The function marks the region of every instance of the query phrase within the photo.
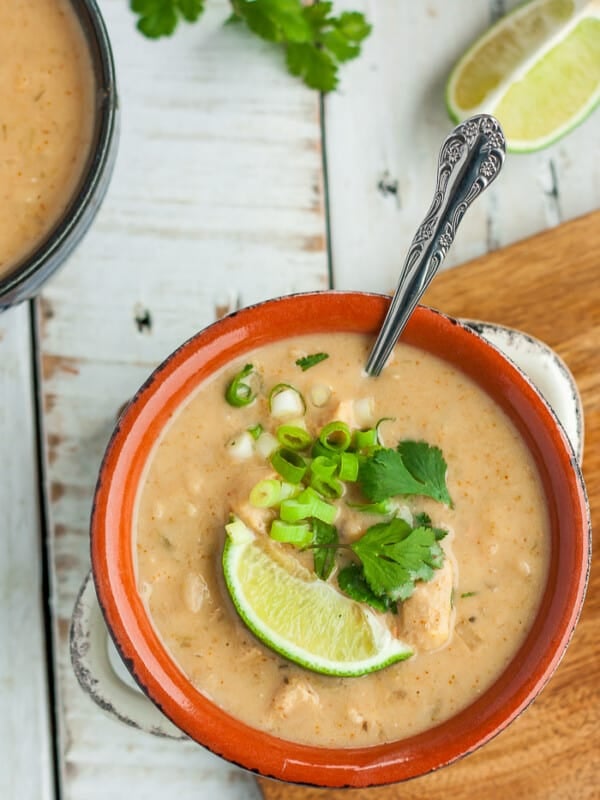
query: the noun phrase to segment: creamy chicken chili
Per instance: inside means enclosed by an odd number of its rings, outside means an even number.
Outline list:
[[[0,277],[4,276],[34,249],[55,225],[66,208],[79,182],[90,148],[94,119],[94,78],[90,56],[83,33],[68,0],[4,0],[0,6]]]
[[[458,370],[428,354],[401,343],[379,379],[366,378],[362,372],[371,341],[359,334],[326,334],[276,343],[251,353],[202,385],[171,421],[152,454],[138,499],[135,550],[138,585],[155,628],[177,664],[199,690],[243,721],[287,739],[324,746],[360,746],[400,739],[432,727],[468,705],[492,683],[518,649],[536,613],[547,575],[549,531],[542,489],[533,461],[511,422],[490,398]],[[263,395],[250,405],[235,409],[224,401],[225,390],[232,378],[247,362],[255,365],[264,391],[282,382],[294,385],[306,401],[305,424],[309,431],[341,419],[354,429],[366,429],[385,419],[377,428],[383,445],[394,448],[400,440],[425,441],[441,449],[448,466],[446,481],[453,507],[422,496],[403,497],[393,514],[428,514],[433,525],[444,529],[444,565],[430,582],[421,582],[396,615],[383,612],[393,633],[413,647],[414,657],[361,677],[341,678],[318,674],[287,661],[259,642],[240,621],[224,585],[221,561],[226,525],[232,511],[251,525],[261,526],[247,502],[253,486],[274,473],[259,444],[275,426]],[[366,527],[382,520],[382,516],[342,508],[336,522],[342,540],[355,541]],[[324,351],[329,356],[304,372],[295,363],[297,358]],[[239,443],[259,423],[266,429],[249,449]],[[309,566],[312,555],[283,544]]]

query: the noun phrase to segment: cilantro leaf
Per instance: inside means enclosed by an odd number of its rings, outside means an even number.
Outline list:
[[[430,516],[424,512],[420,512],[414,515],[414,522],[419,526],[423,526],[427,527],[432,525],[432,521]]]
[[[317,49],[313,44],[290,44],[286,49],[286,63],[290,73],[301,78],[307,86],[325,92],[332,91],[338,85],[337,68],[335,62],[329,53],[322,49]]]
[[[302,13],[302,8],[299,0],[232,0],[232,5],[235,13],[243,19],[251,30],[262,38],[275,42],[306,42],[310,40],[312,34],[310,26]]]
[[[452,507],[452,502],[446,484],[447,465],[439,448],[422,441],[415,441],[407,440],[400,442],[397,448],[406,467],[413,476],[427,486],[429,490],[426,494],[443,503]]]
[[[144,35],[150,38],[157,38],[171,35],[177,27],[180,17],[189,22],[196,22],[204,11],[205,0],[131,0],[130,5],[131,10],[139,16],[137,27]]]
[[[405,600],[412,595],[417,580],[427,581],[433,577],[433,570],[442,567],[444,560],[444,553],[436,538],[434,530],[429,527],[420,527],[413,529],[404,519],[396,518],[388,523],[380,523],[369,528],[363,536],[351,545],[351,549],[361,560],[366,580],[375,594],[379,596],[386,596],[394,601]]]
[[[374,503],[396,495],[413,495],[428,496],[451,507],[452,503],[446,486],[445,477],[447,467],[439,448],[431,446],[424,442],[405,441],[399,444],[397,451],[387,448],[378,449],[362,461],[359,472],[358,481],[366,497]]]
[[[442,539],[447,535],[448,531],[438,527],[433,526],[430,516],[424,512],[420,512],[415,515],[414,518],[415,527],[427,527],[433,530],[438,541]]]
[[[309,86],[324,92],[331,91],[338,85],[338,65],[359,55],[362,41],[370,34],[371,27],[362,13],[353,11],[343,12],[338,16],[333,15],[333,2],[319,2],[306,6],[302,0],[230,0],[232,12],[225,23],[243,22],[248,29],[260,37],[283,47],[289,72],[301,78]],[[139,16],[137,27],[146,37],[153,38],[172,35],[181,18],[189,22],[196,22],[204,10],[205,0],[130,0],[130,8]]]
[[[338,29],[334,28],[323,35],[322,40],[324,46],[340,63],[354,58],[358,56],[360,52],[360,45],[347,39]]]
[[[354,11],[348,11],[342,13],[336,21],[336,29],[349,41],[355,43],[362,42],[370,34],[372,27],[366,20],[362,13]]]
[[[411,495],[423,494],[423,484],[414,478],[406,468],[401,455],[396,451],[389,448],[382,448],[374,451],[370,456],[363,459],[360,465],[358,480],[366,497],[374,503],[400,494]]]
[[[367,582],[362,566],[358,564],[353,563],[342,569],[338,575],[338,585],[343,592],[356,601],[366,603],[380,611],[384,612],[391,611],[397,614],[397,607],[396,603],[386,596],[379,596],[374,593]]]
[[[297,365],[304,371],[305,371],[326,359],[329,358],[329,354],[322,352],[312,354],[305,357],[302,357],[296,360],[295,363]]]
[[[335,526],[324,522],[314,517],[312,521],[313,533],[313,545],[314,551],[313,555],[314,565],[314,570],[318,577],[324,580],[328,578],[332,571],[335,564],[335,555],[336,549],[339,539],[337,530]]]

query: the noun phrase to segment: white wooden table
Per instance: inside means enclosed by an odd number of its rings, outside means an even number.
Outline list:
[[[50,281],[38,299],[0,315],[0,739],[0,796],[1,800],[204,798],[235,800],[259,796],[253,779],[194,745],[156,739],[106,717],[80,690],[69,663],[68,630],[75,596],[89,567],[88,522],[95,475],[118,409],[164,356],[193,332],[233,308],[278,294],[328,287],[391,291],[406,247],[430,201],[438,147],[451,127],[443,103],[443,83],[454,60],[513,0],[423,0],[350,0],[335,4],[364,10],[375,27],[360,59],[344,67],[339,91],[323,100],[285,73],[280,55],[255,38],[221,24],[228,11],[225,0],[212,1],[201,24],[181,30],[172,40],[150,43],[136,32],[125,0],[99,0],[113,43],[119,79],[122,115],[121,145],[113,182],[92,230],[61,272]],[[600,206],[600,119],[597,112],[567,138],[539,154],[509,157],[501,178],[466,217],[447,262],[452,266]]]

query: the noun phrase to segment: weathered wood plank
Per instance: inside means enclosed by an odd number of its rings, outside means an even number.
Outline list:
[[[486,30],[499,13],[515,6],[518,0],[481,2],[431,0],[426,4],[341,0],[338,6],[364,9],[374,28],[361,57],[345,66],[339,90],[325,99],[325,114],[333,264],[335,287],[387,291],[394,287],[409,244],[432,199],[439,147],[453,126],[445,110],[444,87],[451,68],[468,46]],[[592,155],[600,144],[597,113],[570,135],[541,152],[523,155],[509,154],[500,177],[466,215],[444,267],[455,265],[597,208],[600,204],[600,163]]]
[[[50,800],[53,796],[51,728],[48,695],[42,589],[42,538],[40,532],[35,420],[33,399],[32,356],[28,305],[0,314],[0,462],[2,466],[0,484],[0,536],[2,544],[0,563],[0,738],[0,797],[24,800]]]
[[[38,303],[50,531],[53,547],[55,634],[59,706],[61,779],[65,800],[130,796],[152,798],[164,797],[165,789],[182,800],[202,796],[236,800],[251,798],[256,790],[254,779],[192,744],[155,739],[105,717],[81,691],[72,672],[68,648],[69,623],[76,594],[89,566],[88,518],[98,466],[118,411],[159,361],[192,333],[231,309],[281,293],[328,286],[318,96],[287,75],[270,48],[236,28],[221,26],[229,4],[211,3],[201,24],[180,31],[172,41],[148,42],[134,30],[134,20],[122,0],[104,0],[101,4],[113,43],[119,79],[122,114],[121,145],[112,186],[92,230],[61,273],[45,289]]]

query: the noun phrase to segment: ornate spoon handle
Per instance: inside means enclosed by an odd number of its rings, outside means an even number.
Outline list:
[[[366,367],[367,374],[375,376],[380,373],[416,305],[442,263],[452,243],[459,224],[471,204],[497,176],[504,161],[506,146],[504,135],[498,121],[490,115],[481,114],[473,117],[458,125],[444,141],[440,152],[435,193],[431,206],[411,243],[392,302],[368,359]]]

